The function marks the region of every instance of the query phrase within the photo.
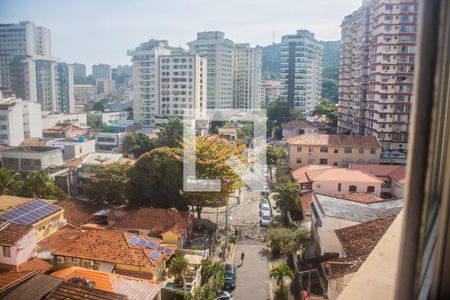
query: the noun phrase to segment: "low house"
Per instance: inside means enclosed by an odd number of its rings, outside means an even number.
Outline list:
[[[62,149],[44,146],[27,146],[25,147],[17,147],[5,149],[1,151],[2,167],[15,172],[26,173],[34,170],[37,171],[42,171],[54,166],[59,166],[63,165],[63,160]]]
[[[87,231],[79,237],[53,253],[56,258],[57,265],[62,266],[79,266],[84,268],[97,270],[150,280],[160,280],[166,268],[166,263],[175,252],[177,246],[165,244],[159,239],[142,236],[116,230],[104,229],[93,229]]]
[[[52,264],[56,264],[54,257],[54,252],[56,252],[80,237],[81,235],[86,234],[87,231],[79,227],[75,226],[71,224],[67,224],[61,228],[57,231],[49,235],[37,242],[36,248],[38,257],[44,260],[51,262]]]
[[[115,148],[121,147],[123,139],[127,133],[134,132],[140,130],[141,128],[139,124],[133,124],[132,120],[125,121],[120,122],[122,123],[105,126],[107,125],[102,126],[101,130],[96,133],[96,145],[99,149],[104,150],[111,151]]]
[[[3,212],[17,207],[35,200],[36,199],[31,198],[21,197],[9,195],[0,195],[0,213],[4,213]]]
[[[314,245],[315,251],[318,255],[323,255],[331,253],[341,253],[341,247],[335,232],[335,230],[355,225],[387,216],[399,213],[403,206],[403,199],[373,201],[373,199],[369,199],[364,195],[360,198],[354,198],[351,200],[329,195],[314,193],[312,199],[310,207],[311,211],[311,233]]]
[[[36,237],[34,228],[28,225],[13,224],[5,221],[0,221],[0,245],[1,249],[0,258],[0,272],[20,272],[36,270],[36,271],[43,272],[50,270],[52,266],[36,257]]]
[[[126,296],[128,300],[161,300],[161,284],[141,279],[110,273],[76,267],[71,267],[52,273],[51,275],[62,279],[66,282],[75,283],[80,280],[80,278],[94,285],[96,289],[109,292],[112,292]]]
[[[9,223],[21,225],[28,225],[35,229],[35,240],[38,241],[48,235],[56,231],[60,228],[65,225],[64,215],[64,211],[61,207],[40,199],[38,199],[6,211],[0,215],[0,220],[9,222]]]
[[[88,137],[88,132],[87,130],[72,124],[73,123],[60,123],[48,128],[43,129],[43,135],[44,139],[65,138],[71,138],[75,137],[82,136]]]
[[[293,120],[286,123],[282,124],[282,136],[283,138],[287,138],[292,136],[296,136],[306,134],[317,134],[319,133],[319,129],[315,126],[314,127],[313,123],[306,120]]]
[[[294,170],[307,165],[315,164],[337,166],[347,166],[352,163],[358,163],[379,164],[380,160],[381,145],[375,136],[350,135],[352,136],[339,135],[317,134],[304,134],[287,138],[289,163],[290,168]]]
[[[317,193],[368,193],[380,197],[381,193],[381,188],[383,181],[372,174],[357,170],[319,165],[310,165],[298,169],[292,172],[292,176],[298,183],[303,191],[313,191]]]
[[[406,166],[402,165],[383,165],[361,164],[350,164],[349,169],[355,170],[359,170],[373,175],[384,181],[381,187],[381,197],[386,199],[389,198],[404,198],[404,191],[406,183]]]
[[[190,212],[180,212],[174,209],[141,208],[134,210],[115,210],[110,212],[108,216],[108,223],[112,228],[148,236],[152,236],[160,238],[166,243],[175,244],[182,248],[191,238],[193,230],[193,214]]]
[[[63,160],[66,161],[76,159],[86,155],[90,153],[95,152],[95,139],[90,140],[83,136],[78,136],[80,137],[65,139],[59,139],[49,140],[45,143],[48,146],[61,149],[63,154]]]
[[[225,139],[229,141],[236,141],[237,137],[237,129],[235,128],[218,128],[218,133],[219,137]]]
[[[336,299],[341,292],[347,285],[355,273],[363,263],[383,236],[396,217],[395,214],[349,227],[343,228],[335,231],[337,237],[341,246],[340,257],[322,263],[323,272],[327,281],[327,293],[328,299],[332,300]]]

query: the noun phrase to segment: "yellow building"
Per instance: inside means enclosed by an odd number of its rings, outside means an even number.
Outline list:
[[[305,134],[287,138],[288,149],[289,165],[292,170],[308,165],[314,164],[318,164],[336,166],[347,166],[352,163],[380,164],[381,145],[376,137],[372,136],[350,135],[352,136],[338,135],[316,134]]]
[[[25,199],[23,204],[8,210],[1,215],[0,216],[0,220],[7,221],[13,224],[30,225],[35,229],[36,235],[36,242],[52,233],[53,233],[63,226],[64,226],[64,210],[60,207],[49,202],[40,199],[27,201],[27,198],[22,198]]]
[[[75,266],[107,272],[151,280],[158,280],[162,277],[162,273],[166,268],[166,263],[175,252],[177,247],[174,245],[163,244],[160,239],[152,238],[115,230],[103,229],[93,229],[87,231],[79,237],[53,253],[56,258],[56,264],[64,266]]]

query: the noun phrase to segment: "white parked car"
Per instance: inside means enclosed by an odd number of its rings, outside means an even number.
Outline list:
[[[270,214],[262,214],[260,218],[260,225],[266,227],[270,226],[271,222],[271,218]]]
[[[268,214],[270,216],[272,212],[271,213],[271,209],[270,204],[265,203],[261,203],[260,208],[260,214],[261,216],[265,214]]]

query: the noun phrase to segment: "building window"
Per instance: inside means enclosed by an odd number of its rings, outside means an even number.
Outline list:
[[[328,147],[320,147],[320,152],[324,153],[328,153]]]
[[[365,148],[361,147],[359,149],[359,154],[364,154],[364,149]]]
[[[298,146],[297,148],[297,152],[301,152],[302,150],[302,146]]]
[[[326,159],[320,159],[320,164],[323,165],[327,165],[328,164],[328,160]]]
[[[11,251],[9,246],[2,246],[2,251],[3,257],[11,257]]]
[[[334,153],[336,154],[340,151],[338,149],[334,149]]]
[[[339,163],[335,162],[334,161],[333,166],[338,166],[338,164]]]
[[[370,154],[376,154],[377,153],[376,148],[371,148],[370,150]]]
[[[349,188],[349,192],[357,192],[357,187],[354,185],[350,185]]]
[[[298,163],[296,164],[301,164],[301,159],[299,158],[297,158],[296,162]]]
[[[342,189],[342,184],[340,183],[338,183],[338,191],[340,192]]]
[[[313,151],[313,147],[310,146],[309,149],[309,153],[312,153]]]
[[[375,187],[373,186],[368,186],[367,189],[367,193],[374,193],[375,191]]]
[[[345,147],[344,152],[345,153],[352,153],[352,148],[350,147]]]

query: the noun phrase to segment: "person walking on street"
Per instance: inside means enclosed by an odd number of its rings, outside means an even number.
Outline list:
[[[242,263],[243,263],[245,256],[244,252],[242,252],[241,257],[241,259]]]

